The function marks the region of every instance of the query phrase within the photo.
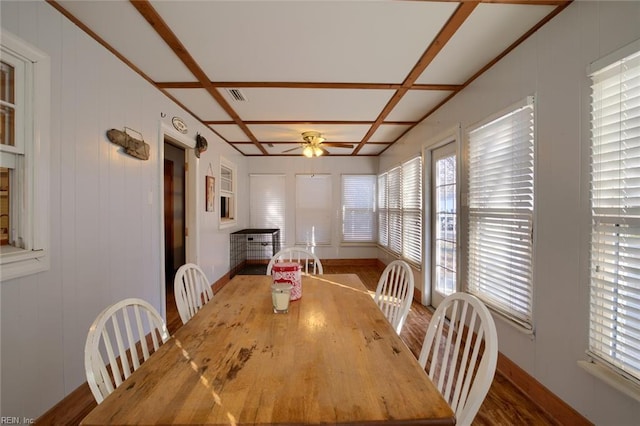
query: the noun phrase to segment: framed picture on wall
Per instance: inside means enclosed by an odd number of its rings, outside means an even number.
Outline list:
[[[207,212],[214,212],[215,188],[215,178],[212,176],[206,176],[205,187],[205,208]]]

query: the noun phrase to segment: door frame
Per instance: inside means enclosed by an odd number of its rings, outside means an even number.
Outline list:
[[[164,144],[166,139],[170,139],[173,144],[185,150],[185,166],[186,170],[185,183],[185,262],[198,264],[199,254],[199,234],[198,199],[197,194],[204,190],[203,183],[198,181],[199,171],[199,164],[195,155],[195,139],[179,132],[160,120],[159,131],[159,145],[163,149],[158,149],[158,176],[164,176]],[[158,200],[158,205],[160,245],[159,249],[160,255],[160,279],[158,285],[158,289],[160,296],[161,316],[166,319],[166,294],[165,271],[165,258],[164,247],[165,241],[164,218],[164,179],[159,177]]]
[[[458,230],[456,245],[456,266],[458,273],[456,287],[461,290],[461,279],[460,268],[462,263],[460,254],[461,238],[464,233],[460,231],[462,207],[460,185],[462,163],[462,149],[461,126],[460,123],[438,134],[423,145],[423,159],[424,163],[423,184],[423,277],[422,305],[433,306],[432,283],[433,270],[432,265],[432,196],[432,172],[433,151],[443,147],[450,143],[455,143],[456,161],[456,226]]]

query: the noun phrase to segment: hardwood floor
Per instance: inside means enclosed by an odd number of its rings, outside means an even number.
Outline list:
[[[490,390],[473,423],[478,426],[491,425],[556,425],[560,424],[534,403],[500,373],[496,373]],[[95,401],[86,382],[37,420],[36,424],[49,425],[77,425],[96,405]],[[400,337],[417,357],[421,348],[427,326],[432,312],[427,308],[414,301]],[[365,285],[371,290],[375,290],[378,279],[382,272],[382,267],[360,266],[323,266],[325,273],[357,273]],[[171,335],[182,325],[172,295],[167,295],[167,326]]]
[[[473,422],[473,426],[520,425],[561,425],[537,405],[535,405],[532,401],[501,374],[496,373],[490,390]],[[400,336],[417,358],[420,352],[428,324],[432,314],[430,309],[414,301]],[[375,290],[378,279],[382,272],[383,268],[340,266],[323,266],[325,273],[357,273],[369,290]]]

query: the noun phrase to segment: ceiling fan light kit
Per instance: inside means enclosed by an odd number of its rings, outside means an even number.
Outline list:
[[[310,144],[319,144],[325,141],[325,140],[318,131],[306,131],[302,133],[302,136],[305,141]]]
[[[306,145],[302,151],[302,155],[303,155],[308,158],[310,158],[314,156],[314,155],[318,157],[322,155],[322,150],[321,152],[319,148],[314,148],[310,145]]]
[[[353,144],[340,142],[325,142],[325,138],[322,137],[320,132],[314,131],[306,131],[301,134],[304,142],[300,143],[298,147],[282,151],[285,153],[299,149],[302,149],[302,153],[306,158],[318,157],[331,154],[322,145],[327,146],[343,148],[353,148]]]

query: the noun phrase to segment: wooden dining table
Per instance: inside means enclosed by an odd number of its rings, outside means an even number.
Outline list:
[[[454,413],[374,302],[370,293],[355,274],[329,274],[315,276],[305,275],[302,279],[302,298],[291,302],[288,313],[273,314],[270,288],[271,276],[237,275],[183,327],[82,421],[82,425],[144,424],[149,425],[282,425],[315,424],[410,424],[455,425]]]

